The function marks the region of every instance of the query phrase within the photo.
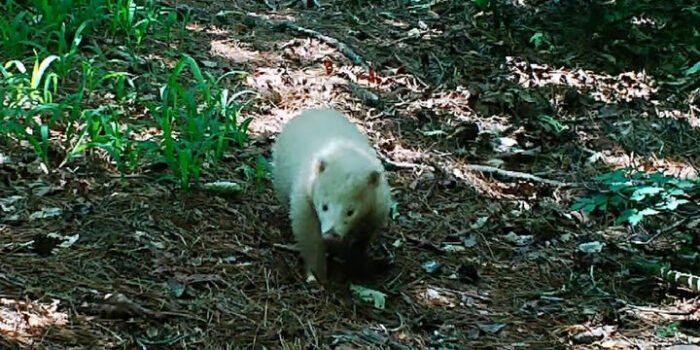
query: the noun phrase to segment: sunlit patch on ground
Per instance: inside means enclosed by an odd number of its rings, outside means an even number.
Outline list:
[[[250,130],[256,134],[268,133],[278,130],[280,125],[291,117],[302,108],[338,105],[345,83],[343,79],[326,76],[323,67],[312,67],[301,69],[292,69],[265,67],[260,67],[247,77],[247,85],[259,93],[266,100],[271,103],[265,113],[256,114],[250,125]]]
[[[620,169],[629,167],[640,171],[651,172],[660,171],[667,175],[682,178],[690,178],[698,176],[698,171],[691,163],[669,159],[664,159],[652,156],[648,157],[620,152],[615,152],[609,149],[604,149],[598,152],[590,151],[590,155],[587,160],[591,163],[600,161],[611,169]]]
[[[658,117],[663,118],[675,119],[679,119],[686,120],[691,127],[698,129],[700,129],[700,105],[698,105],[693,101],[688,101],[688,110],[685,111],[677,109],[668,109],[656,108],[655,111]],[[699,96],[696,100],[700,100]],[[654,104],[658,104],[658,102]]]
[[[194,22],[191,22],[187,24],[186,29],[193,32],[200,32],[205,31],[205,27],[202,24]]]
[[[544,87],[550,85],[568,86],[577,89],[578,93],[589,94],[597,101],[608,103],[628,102],[637,99],[650,100],[658,90],[650,76],[643,72],[625,72],[615,76],[597,73],[590,70],[571,68],[556,68],[546,64],[539,64],[531,63],[516,57],[506,57],[506,65],[512,75],[510,78],[526,88]]]
[[[467,120],[474,119],[475,114],[469,105],[471,94],[466,88],[460,86],[453,90],[445,90],[437,91],[431,95],[429,99],[423,99],[415,100],[409,103],[407,110],[409,114],[415,113],[423,109],[436,112],[448,113]]]
[[[238,42],[227,40],[216,40],[211,42],[211,53],[213,56],[217,56],[235,63],[272,63],[280,61],[274,54],[261,52],[254,49],[251,44]]]
[[[34,342],[38,339],[41,339],[47,328],[58,326],[65,326],[68,321],[68,315],[64,312],[58,311],[60,300],[53,300],[50,304],[33,301],[23,301],[0,298],[0,333],[2,337],[12,342],[28,345]]]

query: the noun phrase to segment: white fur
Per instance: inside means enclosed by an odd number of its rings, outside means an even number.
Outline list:
[[[392,199],[383,168],[368,140],[354,125],[339,112],[331,109],[305,110],[285,125],[272,148],[274,189],[279,200],[289,212],[293,232],[308,270],[313,273],[320,282],[325,283],[327,278],[324,237],[334,236],[345,242],[356,240],[371,240],[381,228],[386,226]]]

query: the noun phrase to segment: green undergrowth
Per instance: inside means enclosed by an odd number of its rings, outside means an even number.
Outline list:
[[[159,179],[174,181],[185,189],[198,181],[204,167],[215,167],[225,150],[246,147],[248,120],[241,120],[238,113],[251,101],[252,91],[240,90],[240,82],[245,73],[236,71],[217,76],[202,70],[196,60],[177,49],[189,39],[186,28],[188,15],[151,1],[116,0],[45,0],[23,1],[2,0],[0,6],[0,88],[0,141],[14,150],[30,149],[47,170],[61,168],[81,157],[104,156],[122,175],[165,164],[170,171]],[[166,61],[175,61],[174,67],[166,67]]]
[[[641,171],[636,173],[629,168],[625,168],[600,175],[594,178],[600,185],[599,189],[589,197],[580,198],[571,206],[570,210],[581,210],[588,214],[597,212],[601,213],[612,212],[617,216],[615,224],[627,223],[633,226],[637,225],[646,217],[662,213],[670,213],[675,211],[680,207],[695,200],[693,195],[700,190],[700,178],[683,179],[665,175],[660,172],[649,173]]]
[[[614,224],[628,224],[634,230],[635,226],[648,224],[647,229],[653,232],[663,232],[667,229],[682,225],[679,229],[673,231],[677,243],[676,250],[677,256],[683,260],[688,261],[700,262],[700,233],[690,227],[695,225],[698,199],[700,195],[700,178],[682,178],[666,175],[661,172],[634,171],[630,168],[624,168],[603,174],[594,178],[597,183],[597,189],[591,190],[590,196],[578,198],[569,209],[574,210],[580,210],[587,214],[604,217],[608,214],[616,218]],[[649,218],[660,215],[666,216],[666,220],[659,220],[655,222]],[[683,229],[686,224],[688,229]]]

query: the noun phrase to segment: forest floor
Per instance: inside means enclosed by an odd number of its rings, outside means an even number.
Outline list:
[[[700,99],[698,77],[682,73],[700,57],[679,20],[662,26],[641,17],[613,26],[596,22],[599,9],[576,3],[501,4],[499,19],[475,8],[471,1],[321,1],[323,8],[307,8],[300,2],[232,1],[178,1],[191,7],[190,40],[180,43],[176,51],[189,54],[216,77],[232,69],[250,72],[241,86],[261,94],[240,116],[251,119],[249,147],[227,153],[221,166],[203,171],[203,181],[227,180],[246,184],[242,193],[230,197],[195,189],[186,194],[146,173],[120,177],[113,167],[86,159],[47,173],[7,152],[0,166],[4,217],[0,223],[0,345],[36,349],[229,349],[238,348],[427,349],[653,349],[700,342],[700,298],[688,288],[674,286],[630,267],[632,256],[670,256],[683,236],[699,237],[698,200],[671,213],[648,218],[639,225],[615,224],[616,212],[590,215],[568,209],[576,199],[597,193],[591,177],[628,166],[641,171],[663,170],[666,174],[684,178],[696,176],[700,165]],[[304,280],[302,261],[293,250],[289,222],[265,178],[257,187],[240,164],[261,155],[269,160],[271,144],[281,125],[303,109],[329,105],[341,110],[362,128],[385,160],[398,211],[372,251],[389,262],[381,272],[353,283],[387,294],[383,309],[353,297],[346,285],[328,291]],[[163,46],[146,44],[141,55],[170,64],[177,58],[163,57]],[[48,232],[75,238],[63,247]],[[335,38],[358,56],[339,49],[326,39]],[[671,8],[684,16],[697,16],[695,12]],[[297,28],[301,27],[326,35],[322,38]],[[602,251],[585,250],[600,243]]]

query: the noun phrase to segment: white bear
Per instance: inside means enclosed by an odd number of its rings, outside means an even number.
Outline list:
[[[327,284],[326,252],[329,248],[363,254],[380,229],[386,228],[392,203],[391,192],[383,167],[365,135],[341,113],[332,109],[315,109],[305,111],[291,120],[283,127],[272,148],[272,172],[274,189],[279,200],[289,212],[293,234],[306,267],[308,276],[313,277],[321,284]]]

